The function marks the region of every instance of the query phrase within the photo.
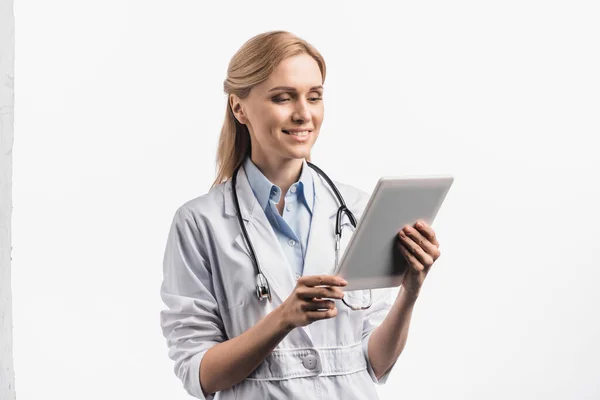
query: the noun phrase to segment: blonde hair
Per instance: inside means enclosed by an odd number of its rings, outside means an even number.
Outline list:
[[[252,87],[267,80],[279,63],[286,58],[301,54],[308,54],[316,60],[322,75],[322,79],[324,84],[326,73],[326,66],[322,55],[312,46],[304,40],[286,31],[279,30],[267,32],[257,35],[246,42],[234,55],[230,61],[227,72],[227,77],[224,81],[224,91],[228,96],[225,119],[220,133],[216,158],[217,176],[212,186],[219,184],[232,177],[233,173],[242,163],[251,150],[250,136],[247,127],[236,119],[231,108],[230,97],[233,93],[243,100],[248,96]],[[309,155],[306,161],[311,161]]]

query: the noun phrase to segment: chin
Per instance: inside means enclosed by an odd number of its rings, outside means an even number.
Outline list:
[[[287,152],[290,158],[299,159],[303,159],[307,158],[310,154],[312,147],[308,147],[305,149],[292,149]]]

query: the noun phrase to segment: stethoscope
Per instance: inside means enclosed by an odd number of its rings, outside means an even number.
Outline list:
[[[271,292],[270,287],[266,278],[263,274],[259,264],[252,244],[247,233],[241,214],[236,187],[236,182],[237,174],[241,166],[241,163],[233,173],[232,180],[232,186],[234,201],[237,213],[237,218],[242,231],[243,237],[248,245],[255,268],[256,274],[256,293],[259,300],[267,299],[272,302]],[[346,214],[354,228],[356,228],[357,222],[355,217],[352,212],[348,209],[343,198],[335,185],[327,175],[322,170],[312,163],[307,161],[307,165],[313,169],[326,180],[335,193],[340,205],[337,212],[335,232],[336,236],[335,251],[335,272],[337,273],[339,258],[340,243],[342,234],[341,222],[344,213]],[[369,302],[367,306],[357,306],[349,304],[342,297],[342,302],[347,306],[353,310],[364,310],[369,308],[372,304],[372,292],[369,288]]]

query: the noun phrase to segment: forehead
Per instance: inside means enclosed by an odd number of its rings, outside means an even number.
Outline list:
[[[266,81],[261,84],[263,90],[267,91],[276,86],[290,86],[300,90],[308,89],[312,87],[322,85],[322,75],[316,60],[307,54],[302,54],[289,57],[280,62]]]

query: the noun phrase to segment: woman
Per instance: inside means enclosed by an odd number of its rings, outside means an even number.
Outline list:
[[[400,289],[373,289],[374,302],[369,309],[353,311],[340,300],[361,304],[364,290],[343,292],[344,280],[334,275],[335,216],[339,206],[333,191],[324,179],[308,166],[310,151],[318,136],[324,114],[323,97],[326,64],[319,52],[306,42],[288,32],[276,31],[259,34],[244,44],[231,60],[224,86],[229,99],[217,154],[218,176],[209,192],[180,206],[173,219],[164,258],[164,279],[160,292],[168,310],[161,312],[161,326],[175,364],[175,372],[191,395],[201,399],[218,399],[316,398],[377,399],[374,383],[384,383],[405,344],[412,310],[424,279],[433,263],[440,255],[434,231],[422,221],[399,232],[399,248],[411,267]],[[348,207],[359,218],[370,196],[352,187],[336,183]],[[257,298],[255,265],[251,254],[254,253],[270,289],[261,299]],[[252,247],[245,240],[238,217],[240,213]]]

